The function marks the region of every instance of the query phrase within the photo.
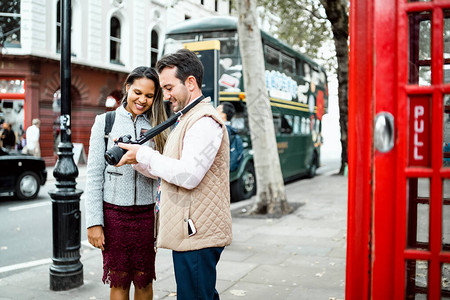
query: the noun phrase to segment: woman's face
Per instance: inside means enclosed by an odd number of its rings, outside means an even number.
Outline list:
[[[155,85],[153,81],[149,79],[144,77],[144,78],[137,79],[131,84],[126,84],[127,100],[126,110],[132,114],[134,120],[136,116],[145,113],[152,105],[154,100],[155,90]]]

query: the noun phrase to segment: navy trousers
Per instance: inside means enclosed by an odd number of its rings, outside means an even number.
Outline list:
[[[224,247],[215,247],[183,252],[172,251],[176,283],[177,285],[177,300],[219,300],[219,294],[215,288],[216,280],[216,266],[219,260]]]

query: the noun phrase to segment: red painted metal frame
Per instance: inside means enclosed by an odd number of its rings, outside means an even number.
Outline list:
[[[428,299],[433,300],[440,299],[441,271],[441,262],[448,260],[448,255],[441,253],[442,219],[442,178],[449,175],[448,170],[442,170],[443,112],[443,92],[448,91],[450,86],[442,84],[443,78],[443,17],[442,8],[450,8],[449,0],[435,0],[431,2],[419,2],[409,3],[405,0],[398,0],[397,19],[397,52],[398,64],[397,113],[398,143],[397,148],[398,158],[397,162],[396,199],[396,220],[395,229],[396,233],[395,258],[395,287],[392,299],[405,299],[405,260],[428,260]],[[409,44],[408,23],[408,14],[423,11],[432,11],[432,17],[431,65],[432,71],[432,85],[428,87],[413,85],[408,85],[408,48]],[[429,95],[431,99],[431,167],[408,167],[406,159],[408,152],[408,97],[414,95]],[[408,178],[420,178],[430,178],[429,250],[406,249],[407,225],[407,208],[406,203]]]
[[[392,269],[394,261],[393,251],[396,239],[395,222],[395,191],[397,187],[395,186],[396,170],[392,167],[396,165],[397,153],[396,146],[398,141],[394,139],[394,147],[390,152],[382,153],[374,149],[373,156],[373,198],[367,200],[372,201],[372,213],[371,266],[371,290],[370,299],[377,299],[381,300],[392,299],[394,276]],[[374,115],[383,112],[390,112],[394,117],[394,128],[397,128],[397,108],[395,104],[396,85],[398,73],[395,53],[396,37],[395,33],[396,11],[396,2],[391,0],[375,0],[374,5],[374,55],[375,59],[374,76],[374,90],[373,95]],[[398,137],[394,131],[394,138]]]
[[[349,187],[346,286],[346,299],[405,299],[405,260],[428,260],[428,300],[440,300],[441,278],[441,263],[450,263],[450,252],[442,251],[442,179],[450,179],[450,168],[442,168],[443,114],[443,94],[450,94],[450,84],[443,84],[443,9],[450,9],[450,0],[434,0],[430,2],[410,2],[403,0],[367,0],[351,2],[350,11],[349,111]],[[431,58],[432,86],[408,85],[409,14],[422,11],[432,11],[432,53]],[[431,100],[431,167],[408,167],[408,96],[429,95]],[[409,178],[430,178],[429,250],[407,249],[407,191]],[[395,117],[396,136],[394,150],[385,154],[374,151],[372,145],[373,116],[380,111],[390,111]]]
[[[349,64],[349,100],[348,105],[349,109],[348,134],[348,202],[347,241],[346,288],[346,299],[354,300],[367,299],[370,293],[369,275],[371,270],[370,265],[371,196],[372,192],[371,180],[372,150],[372,128],[373,110],[372,106],[373,58],[373,6],[372,1],[352,1],[350,5],[350,41]]]

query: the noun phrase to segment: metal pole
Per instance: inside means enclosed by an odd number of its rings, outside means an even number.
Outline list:
[[[50,289],[56,291],[66,290],[83,285],[83,266],[80,261],[80,245],[81,236],[80,229],[81,225],[80,198],[83,191],[75,188],[77,184],[75,180],[78,175],[78,170],[73,159],[73,146],[71,142],[71,32],[71,0],[61,0],[61,63],[60,67],[61,87],[61,116],[60,123],[61,141],[58,146],[58,159],[53,174],[56,179],[56,189],[49,192],[52,199],[53,231],[53,262],[50,268]]]

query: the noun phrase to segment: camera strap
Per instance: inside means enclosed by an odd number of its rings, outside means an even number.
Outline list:
[[[201,101],[205,98],[204,95],[201,95],[201,96],[187,106],[179,112],[177,112],[178,118],[185,114],[192,108]]]
[[[172,125],[177,122],[178,118],[185,114],[191,109],[205,98],[202,94],[201,96],[181,110],[163,122],[151,129],[144,133],[140,138],[133,142],[131,143],[136,144],[141,144],[141,145],[152,138],[160,133]]]

